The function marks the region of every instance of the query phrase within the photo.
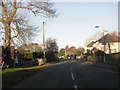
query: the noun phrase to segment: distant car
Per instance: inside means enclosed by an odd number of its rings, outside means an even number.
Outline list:
[[[70,59],[70,56],[67,58]]]
[[[64,56],[60,56],[59,59],[64,59]]]
[[[82,57],[78,56],[77,59],[80,59]]]
[[[76,56],[76,59],[80,59],[81,57],[80,56]]]
[[[74,56],[72,55],[70,55],[70,59],[74,59]]]

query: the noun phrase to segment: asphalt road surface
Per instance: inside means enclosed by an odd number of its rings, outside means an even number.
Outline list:
[[[95,66],[90,63],[86,62],[83,62],[79,60],[64,60],[59,64],[45,67],[42,71],[36,74],[35,75],[25,79],[19,83],[13,86],[12,88],[74,88],[76,90],[79,88],[118,88],[119,80],[119,76],[117,71],[113,69],[99,67]]]

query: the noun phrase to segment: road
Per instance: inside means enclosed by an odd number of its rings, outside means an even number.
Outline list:
[[[42,70],[42,71],[36,74],[35,75],[25,79],[19,83],[13,86],[12,88],[73,88],[77,90],[79,88],[118,88],[119,81],[118,83],[119,77],[118,72],[116,70],[107,68],[103,68],[95,66],[88,62],[83,62],[79,60],[68,60],[64,61],[63,59],[60,64],[48,66],[43,69]]]

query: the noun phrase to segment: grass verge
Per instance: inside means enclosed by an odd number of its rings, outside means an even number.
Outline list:
[[[2,70],[2,88],[8,88],[13,85],[21,81],[26,78],[28,78],[28,77],[33,75],[39,72],[45,67],[49,65],[52,65],[54,63],[52,62],[50,63],[45,63],[44,65],[40,66],[27,67],[23,68],[10,68]]]

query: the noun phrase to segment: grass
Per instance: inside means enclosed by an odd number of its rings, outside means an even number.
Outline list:
[[[2,70],[2,88],[8,88],[13,85],[19,82],[24,79],[29,77],[30,76],[34,75],[34,74],[39,72],[45,67],[49,65],[51,65],[56,63],[58,62],[48,62],[50,63],[46,63],[41,66],[26,67],[22,68],[10,68]]]
[[[22,68],[9,68],[2,71],[2,88],[8,88],[18,82],[36,73],[40,71],[43,67],[37,66],[36,67]]]

